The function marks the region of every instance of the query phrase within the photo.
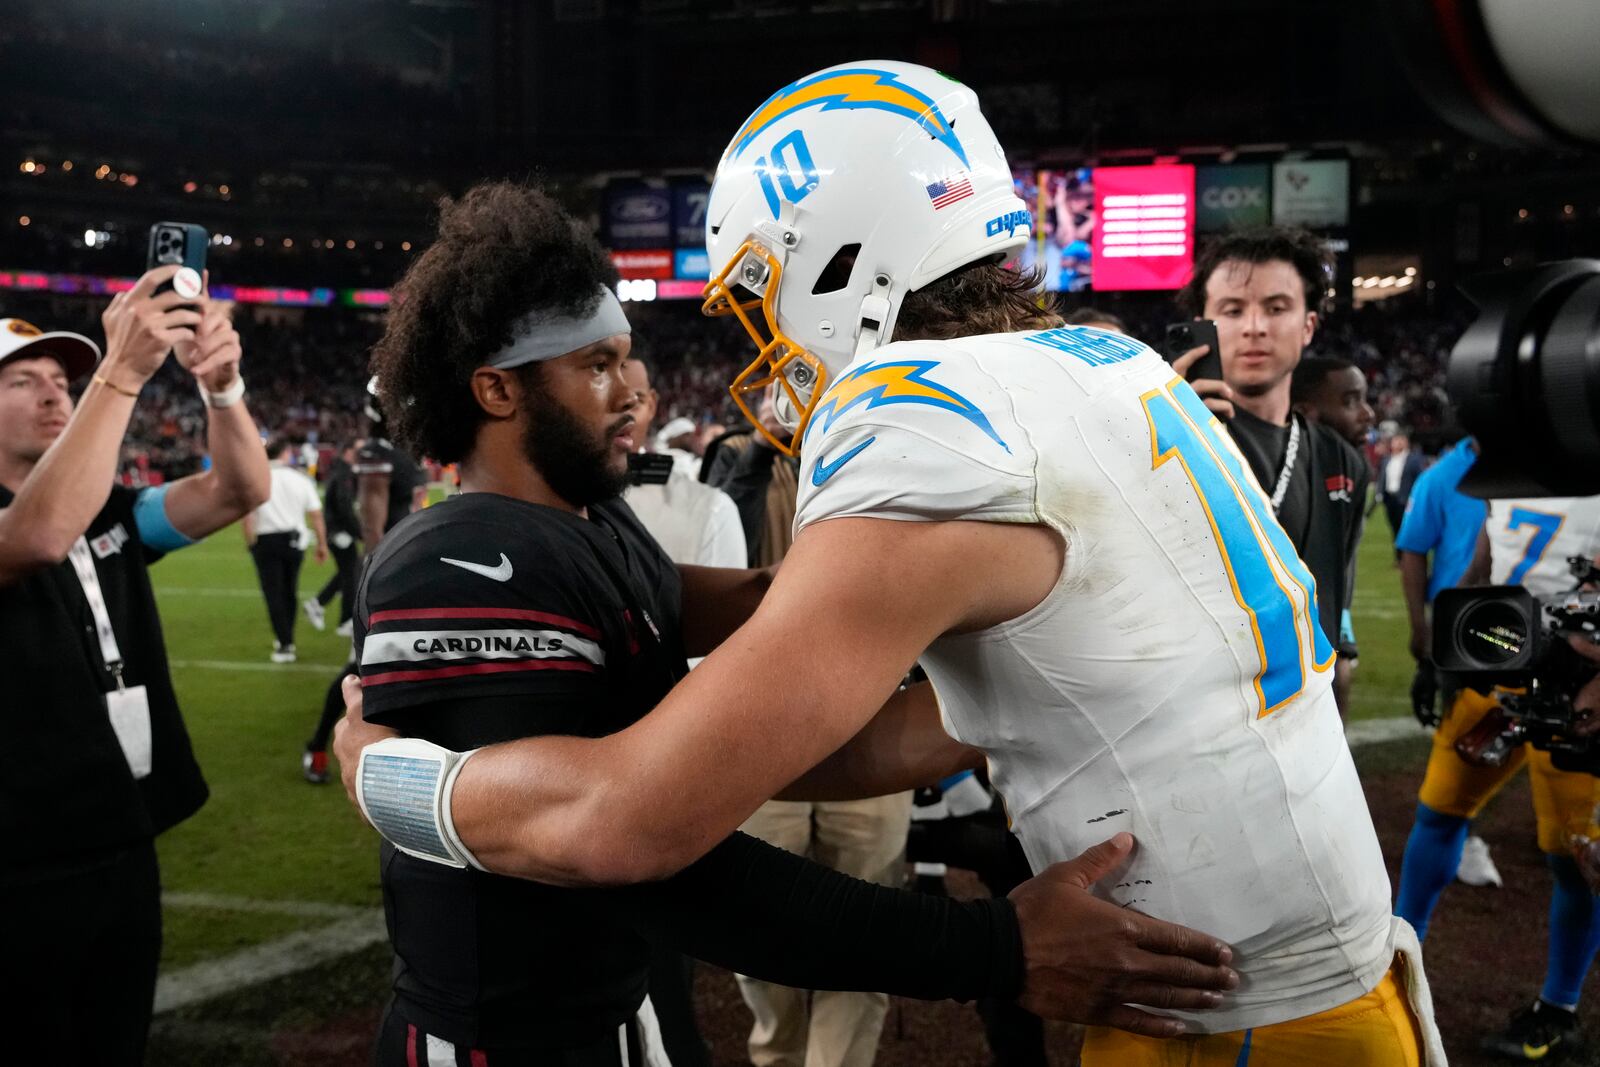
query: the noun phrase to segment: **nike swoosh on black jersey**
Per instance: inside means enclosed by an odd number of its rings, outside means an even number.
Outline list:
[[[513,575],[513,565],[502,551],[499,564],[494,566],[450,558],[440,557],[440,561],[499,582],[509,581]]]

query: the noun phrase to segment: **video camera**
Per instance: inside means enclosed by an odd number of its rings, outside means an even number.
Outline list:
[[[1596,674],[1594,665],[1577,654],[1567,643],[1572,634],[1600,641],[1600,591],[1580,587],[1600,584],[1600,568],[1582,556],[1568,559],[1578,589],[1556,597],[1538,599],[1521,586],[1464,587],[1439,591],[1434,603],[1433,655],[1436,668],[1447,682],[1483,691],[1500,686],[1499,707],[1455,743],[1457,752],[1471,764],[1500,767],[1523,742],[1549,752],[1557,769],[1600,775],[1600,737],[1578,736],[1572,729],[1579,715],[1573,708],[1573,695]]]
[[[1462,291],[1478,306],[1479,314],[1454,347],[1447,371],[1447,391],[1461,422],[1476,440],[1479,455],[1459,488],[1474,497],[1587,496],[1600,493],[1600,260],[1580,259],[1478,276],[1462,284]]]

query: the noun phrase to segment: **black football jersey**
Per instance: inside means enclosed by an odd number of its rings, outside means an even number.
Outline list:
[[[620,499],[592,507],[587,517],[488,493],[467,493],[414,513],[386,535],[365,572],[355,611],[358,656],[366,717],[456,750],[542,734],[601,736],[625,728],[654,707],[686,672],[679,635],[680,581],[673,565]],[[396,1000],[407,1017],[450,1039],[490,1047],[589,1040],[631,1016],[644,996],[648,947],[610,892],[556,887],[419,861],[386,847],[381,858],[385,905],[397,959]]]
[[[385,533],[410,513],[414,491],[427,483],[421,467],[402,451],[383,438],[372,438],[363,442],[359,448],[352,468],[356,475],[369,474],[387,474],[389,478],[389,501],[384,526]]]

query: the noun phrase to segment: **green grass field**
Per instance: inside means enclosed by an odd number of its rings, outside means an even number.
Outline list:
[[[336,787],[312,787],[300,777],[299,754],[316,723],[326,687],[348,657],[349,642],[331,632],[317,633],[301,617],[296,633],[300,661],[288,666],[268,662],[273,640],[253,570],[237,530],[231,528],[162,562],[153,572],[178,696],[212,796],[201,812],[160,839],[163,879],[167,893],[260,901],[291,901],[373,906],[380,902],[373,838]],[[164,968],[181,966],[292,932],[316,919],[193,903],[167,907]],[[319,568],[308,561],[301,575],[302,595],[311,596],[332,573],[331,563]]]
[[[369,906],[380,904],[374,837],[361,823],[337,784],[313,788],[300,777],[299,755],[314,726],[326,686],[347,657],[348,643],[331,632],[315,633],[302,617],[297,632],[300,660],[291,666],[268,663],[272,637],[254,573],[237,530],[229,529],[164,561],[153,571],[176,685],[200,762],[212,789],[211,799],[198,815],[161,838],[164,887],[179,896],[168,905],[164,969],[178,968],[333,921],[330,916],[251,910],[238,902],[263,901]],[[1362,555],[1354,615],[1362,655],[1356,676],[1353,718],[1407,716],[1411,670],[1398,577],[1391,561],[1388,531],[1379,521],[1371,524]],[[332,573],[331,564],[317,567],[308,559],[300,580],[302,596],[312,595]]]

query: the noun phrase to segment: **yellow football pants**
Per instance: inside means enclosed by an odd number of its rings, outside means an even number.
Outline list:
[[[1331,1067],[1335,1065],[1361,1065],[1365,1067],[1420,1067],[1422,1041],[1420,1028],[1405,998],[1398,962],[1372,992],[1347,1004],[1306,1018],[1244,1031],[1161,1040],[1098,1027],[1088,1028],[1081,1061],[1083,1067]]]
[[[1549,754],[1525,745],[1498,768],[1476,766],[1465,761],[1454,750],[1456,740],[1474,728],[1498,703],[1496,699],[1465,688],[1458,694],[1450,710],[1435,732],[1427,770],[1418,800],[1435,812],[1474,819],[1485,805],[1526,763],[1528,767],[1540,849],[1549,854],[1569,854],[1572,835],[1600,836],[1600,831],[1593,825],[1596,804],[1600,802],[1600,779],[1583,773],[1559,771],[1553,766]]]

